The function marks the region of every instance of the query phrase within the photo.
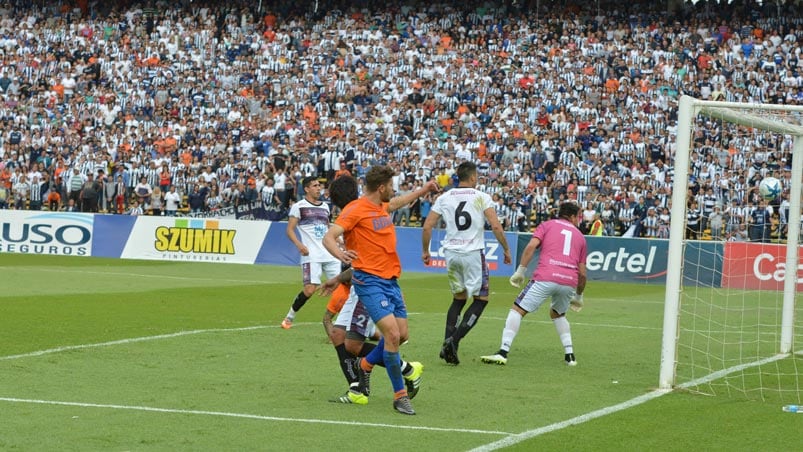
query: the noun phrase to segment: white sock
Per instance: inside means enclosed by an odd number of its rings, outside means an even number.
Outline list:
[[[562,316],[554,319],[553,320],[556,330],[561,342],[564,347],[566,354],[573,353],[573,348],[570,328],[570,324],[565,316]]]
[[[296,314],[296,311],[292,309],[292,306],[285,317],[291,321],[295,320],[294,319]]]
[[[509,351],[513,341],[519,330],[522,318],[521,314],[512,308],[509,312],[503,332],[502,339],[501,349],[505,351]]]

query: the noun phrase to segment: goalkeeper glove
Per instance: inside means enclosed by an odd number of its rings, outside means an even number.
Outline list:
[[[526,278],[525,274],[528,269],[524,266],[519,266],[514,274],[510,277],[509,281],[512,286],[519,288],[524,282]]]
[[[583,296],[582,294],[576,294],[571,298],[570,303],[570,310],[571,308],[574,312],[578,312],[581,311],[584,305]]]

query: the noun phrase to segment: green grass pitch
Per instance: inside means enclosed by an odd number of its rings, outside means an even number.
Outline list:
[[[492,300],[478,324],[460,346],[461,365],[451,367],[438,358],[446,310],[451,300],[445,275],[404,274],[400,282],[410,311],[411,339],[401,350],[405,358],[425,363],[424,384],[413,404],[419,414],[408,418],[392,411],[390,383],[381,369],[374,373],[372,398],[367,406],[340,405],[326,401],[347,389],[320,322],[326,299],[316,296],[307,303],[290,331],[278,326],[300,286],[299,268],[49,257],[1,254],[0,261],[4,284],[0,301],[0,450],[154,450],[365,450],[458,451],[509,445],[511,450],[789,450],[799,439],[803,417],[780,412],[780,404],[726,396],[705,396],[680,391],[635,404],[632,400],[652,394],[658,379],[664,288],[590,281],[582,313],[569,313],[578,367],[565,367],[562,349],[545,309],[525,318],[506,367],[481,364],[479,356],[497,351],[504,321],[516,292],[503,277],[492,278]]]

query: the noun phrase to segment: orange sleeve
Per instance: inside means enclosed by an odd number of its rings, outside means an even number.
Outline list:
[[[327,305],[327,311],[334,313],[339,313],[347,300],[349,296],[350,284],[340,284],[331,295]]]

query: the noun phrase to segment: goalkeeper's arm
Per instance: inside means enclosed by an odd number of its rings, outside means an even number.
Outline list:
[[[578,285],[577,283],[575,294],[570,301],[570,307],[573,311],[578,312],[583,309],[584,303],[583,294],[587,280],[586,275],[586,271],[585,264],[581,263],[578,267]]]
[[[532,259],[536,250],[540,246],[541,242],[540,238],[533,237],[528,243],[522,253],[519,266],[514,274],[509,279],[510,284],[516,287],[521,287],[521,285],[526,279],[526,275],[527,267]]]
[[[581,297],[585,288],[587,279],[586,272],[586,266],[584,262],[583,262],[578,265],[578,283],[576,289],[576,294]]]

